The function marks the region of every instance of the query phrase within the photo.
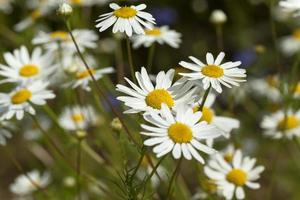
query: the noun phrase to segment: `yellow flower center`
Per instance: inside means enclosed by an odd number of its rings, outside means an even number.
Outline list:
[[[234,169],[232,170],[228,173],[226,177],[227,181],[232,183],[236,185],[237,186],[242,186],[246,183],[247,179],[247,175],[243,170],[239,169]]]
[[[31,98],[32,94],[31,91],[30,91],[27,89],[22,89],[18,91],[11,97],[11,102],[14,104],[21,104],[27,101]]]
[[[81,4],[82,2],[82,0],[71,0],[71,3],[76,4]]]
[[[287,130],[295,128],[299,126],[300,125],[300,121],[298,120],[296,116],[291,115],[289,116],[288,116],[281,120],[278,124],[278,129],[281,130]]]
[[[298,83],[295,89],[295,92],[296,94],[300,94],[300,83]]]
[[[204,190],[210,193],[213,193],[217,191],[217,185],[215,181],[214,180],[206,179],[202,181],[201,180],[201,185]]]
[[[275,76],[268,76],[266,79],[267,82],[270,87],[272,87],[276,88],[278,84],[278,81]]]
[[[297,40],[300,40],[300,28],[296,29],[292,34],[293,38]]]
[[[31,77],[36,75],[39,74],[40,70],[38,66],[33,64],[28,64],[24,65],[24,66],[20,68],[19,72],[19,76],[20,75],[24,77]]]
[[[177,123],[171,125],[168,129],[168,133],[169,137],[174,141],[172,142],[179,143],[187,143],[191,141],[193,137],[191,128],[188,126],[182,123],[177,122]]]
[[[157,109],[161,109],[161,104],[164,103],[170,108],[173,107],[174,103],[174,101],[172,97],[168,91],[164,89],[157,89],[155,90],[154,90],[147,95],[145,100],[147,105],[153,108]]]
[[[69,36],[67,32],[63,31],[55,31],[51,33],[50,32],[50,36],[52,39],[61,40],[65,41],[69,39]]]
[[[155,28],[151,30],[145,30],[145,34],[147,35],[154,36],[160,36],[161,34],[161,30],[159,28]]]
[[[118,9],[113,12],[116,17],[125,18],[130,18],[136,16],[137,12],[138,11],[133,8],[125,6],[126,7],[122,7]]]
[[[77,123],[84,121],[85,118],[83,114],[79,113],[74,113],[72,116],[72,120]]]
[[[233,159],[233,155],[231,153],[227,153],[222,157],[229,163],[231,163]]]
[[[95,70],[93,69],[89,70],[87,70],[79,72],[76,73],[76,79],[82,79],[90,76],[90,73],[93,74],[95,73]]]
[[[214,113],[213,110],[207,107],[203,107],[202,113],[202,117],[201,117],[200,121],[206,121],[207,123],[211,123],[214,117]]]
[[[35,10],[30,13],[30,17],[33,19],[37,19],[37,18],[41,17],[41,13],[40,10]]]
[[[203,67],[201,71],[202,74],[209,77],[214,78],[218,78],[223,76],[224,75],[224,71],[220,66],[214,65],[207,65]]]

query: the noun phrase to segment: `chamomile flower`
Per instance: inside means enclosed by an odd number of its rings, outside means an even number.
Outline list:
[[[137,6],[124,6],[122,7],[115,3],[112,3],[108,5],[114,11],[104,14],[100,15],[98,20],[95,21],[98,23],[95,28],[99,28],[99,31],[102,32],[109,28],[109,27],[113,25],[113,33],[121,32],[125,32],[127,36],[131,37],[133,32],[134,33],[139,34],[143,34],[145,33],[142,27],[143,26],[147,28],[151,29],[151,25],[148,24],[150,23],[155,24],[155,20],[150,13],[149,13],[142,11],[146,8],[146,4],[141,4]]]
[[[6,121],[0,121],[0,145],[6,145],[7,138],[8,139],[12,137],[11,131],[15,128],[14,127],[10,122]]]
[[[164,26],[160,27],[154,27],[151,29],[147,29],[145,30],[145,34],[134,35],[132,38],[134,48],[139,48],[140,46],[149,47],[154,43],[156,42],[160,44],[160,45],[164,44],[168,44],[170,46],[174,48],[178,48],[181,41],[180,36],[181,38],[181,34],[173,30],[170,30],[168,26]]]
[[[126,94],[130,96],[120,96],[116,98],[123,102],[127,106],[131,108],[124,113],[134,113],[151,111],[155,110],[157,111],[161,109],[162,103],[166,104],[170,109],[176,107],[180,104],[189,102],[193,100],[194,90],[191,83],[186,82],[183,78],[172,84],[175,70],[171,69],[166,72],[162,71],[158,73],[156,77],[155,86],[153,85],[145,68],[143,66],[140,72],[136,72],[135,74],[138,84],[139,85],[134,84],[133,82],[126,78],[125,79],[128,83],[133,89],[123,85],[119,84],[117,86],[117,90]]]
[[[0,113],[0,119],[10,119],[15,116],[19,121],[24,117],[24,113],[27,112],[35,116],[35,111],[31,104],[42,105],[46,104],[46,100],[55,98],[55,94],[51,91],[46,89],[48,85],[48,83],[40,81],[36,81],[31,83],[27,85],[21,85],[16,88],[8,94],[4,93],[0,93],[0,110],[3,109]]]
[[[256,79],[249,81],[249,85],[251,89],[251,90],[255,91],[255,93],[262,96],[266,96],[266,97],[274,102],[277,102],[281,100],[281,94],[279,88],[280,84],[279,79],[277,75],[269,75],[268,77]]]
[[[202,116],[200,120],[201,121],[205,121],[209,124],[216,126],[222,133],[222,135],[228,138],[231,131],[240,127],[240,123],[239,120],[233,118],[222,116],[218,116],[216,115],[214,110],[211,108],[216,98],[215,94],[210,93],[207,98],[204,105],[202,112]],[[202,98],[201,100],[193,104],[193,110],[194,112],[199,111],[200,105],[202,101]],[[212,140],[208,140],[207,143],[210,146],[212,146],[213,142]]]
[[[63,52],[74,53],[76,52],[76,48],[68,32],[57,30],[59,31],[49,32],[51,33],[39,32],[37,35],[32,41],[33,44],[37,45],[41,45],[47,50],[51,52],[56,52],[61,49]],[[84,29],[76,29],[72,31],[72,32],[80,50],[83,51],[87,49],[97,48],[97,44],[98,36],[92,31]]]
[[[291,12],[295,13],[295,16],[299,16],[300,12],[300,1],[298,0],[281,0],[279,3],[280,6],[284,9],[289,12]]]
[[[215,126],[210,125],[203,121],[199,123],[199,121],[203,113],[199,112],[194,113],[192,108],[188,108],[184,106],[180,106],[175,110],[176,114],[171,111],[167,105],[162,104],[161,112],[150,111],[149,114],[144,114],[144,119],[153,126],[145,125],[146,124],[141,125],[144,131],[140,134],[151,137],[144,141],[144,145],[149,146],[154,146],[153,151],[157,157],[163,156],[172,151],[173,158],[178,159],[182,156],[188,160],[194,158],[198,161],[203,164],[204,160],[198,152],[199,151],[209,154],[215,153],[215,150],[199,141],[219,137],[221,133]]]
[[[44,172],[42,175],[39,171],[36,170],[34,170],[24,175],[24,174],[17,177],[14,182],[10,186],[10,191],[15,194],[19,196],[24,196],[29,195],[38,190],[38,189],[42,189],[48,186],[51,180],[51,177],[49,173],[48,172]]]
[[[210,86],[214,89],[221,94],[222,90],[221,84],[229,88],[233,86],[239,86],[239,82],[245,82],[246,70],[237,67],[242,64],[240,61],[234,62],[228,62],[221,64],[222,61],[225,55],[222,51],[215,60],[211,53],[206,53],[206,58],[207,64],[202,63],[201,61],[196,58],[191,56],[189,58],[195,63],[190,63],[182,61],[179,64],[184,67],[195,72],[190,73],[180,73],[181,75],[189,78],[189,80],[201,80],[202,78],[203,87],[206,91]]]
[[[108,67],[100,69],[97,69],[90,67],[90,70],[88,70],[82,65],[72,74],[74,75],[71,81],[66,84],[65,85],[65,86],[74,88],[78,88],[79,87],[87,91],[90,91],[91,89],[89,85],[89,84],[92,80],[92,78],[90,74],[92,74],[95,79],[96,80],[97,80],[101,79],[104,75],[113,73],[114,72],[114,68],[112,67]]]
[[[282,110],[281,110],[269,115],[265,116],[261,124],[261,128],[265,129],[264,130],[265,135],[275,139],[279,139],[283,138],[292,139],[293,137],[297,137],[300,136],[300,110],[294,112],[290,110],[289,109],[286,113]]]
[[[48,78],[55,70],[56,66],[53,62],[53,58],[52,54],[48,53],[43,54],[42,50],[39,48],[34,49],[31,55],[29,53],[26,47],[23,46],[18,49],[14,50],[13,53],[8,52],[4,54],[4,58],[6,65],[0,64],[0,76],[5,77],[0,83],[12,82],[23,83],[34,80],[42,80]]]
[[[300,49],[300,28],[296,28],[291,35],[285,36],[280,40],[280,46],[283,53],[288,56],[291,56],[297,53]]]
[[[212,158],[204,168],[204,172],[210,179],[214,180],[218,187],[218,189],[225,198],[229,200],[234,198],[234,195],[238,199],[245,199],[245,194],[244,187],[247,187],[251,189],[257,189],[260,187],[260,183],[253,182],[260,178],[261,171],[264,171],[264,167],[260,166],[254,167],[256,160],[255,158],[243,157],[241,150],[237,150],[234,154],[232,159],[232,163],[228,163],[221,154],[215,154]]]
[[[78,106],[72,106],[74,107],[69,107],[65,108],[60,117],[60,122],[61,126],[67,130],[73,131],[78,130],[84,130],[91,126],[96,125],[97,121],[98,122],[96,113],[95,112],[91,106],[82,106],[84,107]]]

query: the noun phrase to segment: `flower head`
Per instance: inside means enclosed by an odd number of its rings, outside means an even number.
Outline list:
[[[114,24],[113,29],[113,33],[120,32],[125,32],[127,36],[131,37],[133,32],[134,33],[139,34],[143,34],[145,33],[142,27],[143,26],[147,28],[151,29],[151,26],[147,23],[151,23],[154,24],[155,20],[152,16],[152,15],[146,12],[142,11],[146,8],[146,4],[141,4],[137,6],[125,6],[121,7],[115,3],[111,3],[109,6],[113,11],[109,13],[103,14],[99,16],[100,18],[95,22],[99,23],[95,26],[100,29],[98,30],[101,32],[105,31],[108,28]]]
[[[221,84],[227,87],[231,88],[231,85],[239,86],[239,82],[244,82],[246,75],[246,70],[244,69],[237,68],[241,63],[240,61],[234,62],[228,62],[221,64],[222,61],[225,55],[222,51],[215,60],[211,53],[206,53],[206,58],[207,64],[202,63],[199,59],[191,56],[189,58],[195,63],[190,63],[182,61],[179,64],[184,67],[195,72],[190,73],[180,73],[180,74],[189,78],[189,80],[195,80],[202,79],[203,87],[206,91],[210,86],[220,93],[222,92]]]

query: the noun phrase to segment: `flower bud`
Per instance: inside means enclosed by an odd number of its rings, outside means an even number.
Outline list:
[[[119,119],[120,118],[114,118],[111,123],[112,124],[110,124],[113,130],[116,131],[121,131],[123,126],[122,125],[122,124]]]
[[[60,5],[57,11],[57,13],[58,15],[66,17],[71,15],[73,11],[72,7],[68,4],[66,3],[64,3]]]
[[[227,17],[225,13],[221,10],[214,10],[211,14],[210,18],[210,22],[214,24],[222,24],[226,22],[227,21]]]

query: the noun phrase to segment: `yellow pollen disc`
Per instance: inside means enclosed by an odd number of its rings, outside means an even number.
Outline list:
[[[226,177],[227,181],[232,183],[236,185],[237,186],[242,186],[246,183],[247,179],[247,175],[243,170],[239,169],[234,169],[232,170],[228,173]]]
[[[89,70],[87,70],[79,72],[76,73],[76,79],[82,79],[90,76],[90,73],[93,74],[95,73],[95,70],[93,69]]]
[[[31,98],[32,94],[31,91],[30,91],[27,89],[22,89],[18,91],[11,97],[11,102],[14,104],[21,104],[27,101]]]
[[[172,97],[168,91],[164,89],[157,89],[155,90],[154,90],[147,95],[145,100],[147,105],[153,108],[157,109],[161,109],[161,104],[163,103],[167,105],[170,108],[174,106],[174,101]]]
[[[300,29],[296,29],[293,33],[292,35],[294,39],[299,40],[300,40]]]
[[[177,123],[171,125],[168,129],[168,133],[169,137],[173,140],[174,143],[187,143],[191,141],[193,137],[191,128],[188,126],[182,123],[177,122]]]
[[[125,18],[130,18],[136,16],[137,12],[136,10],[130,7],[124,6],[126,7],[122,7],[118,9],[113,12],[116,17]]]
[[[201,121],[206,121],[208,124],[211,123],[214,117],[214,113],[212,109],[209,108],[204,106],[202,112],[202,116],[200,120]]]
[[[278,81],[275,76],[268,76],[266,79],[267,82],[270,87],[272,87],[276,88],[278,84]]]
[[[300,125],[300,121],[298,120],[296,116],[290,115],[292,116],[288,116],[281,120],[278,124],[278,129],[281,130],[287,130],[295,128],[299,126]]]
[[[210,193],[213,193],[217,191],[217,185],[215,181],[214,180],[206,179],[202,181],[201,180],[201,185],[204,190]]]
[[[233,159],[233,155],[231,153],[227,153],[222,157],[229,163],[231,163]]]
[[[161,30],[159,28],[155,28],[151,30],[145,30],[145,34],[147,35],[154,36],[160,36],[161,34]]]
[[[82,2],[82,0],[71,0],[71,3],[76,4],[81,4]]]
[[[35,10],[30,13],[30,17],[33,19],[37,19],[37,18],[41,17],[41,12],[39,10]]]
[[[36,75],[39,74],[39,70],[40,71],[38,66],[33,64],[27,64],[20,68],[19,73],[21,76],[26,77],[31,77]]]
[[[207,65],[203,67],[201,71],[202,74],[208,77],[214,78],[218,78],[223,76],[224,74],[224,70],[220,67],[216,65]]]
[[[85,118],[83,114],[79,113],[76,113],[72,115],[72,119],[73,121],[78,123],[84,121]]]
[[[55,31],[51,33],[50,32],[50,37],[53,39],[60,40],[64,40],[64,41],[69,39],[69,36],[67,32],[63,31]]]
[[[300,94],[300,83],[298,83],[295,89],[295,92],[296,94]]]

